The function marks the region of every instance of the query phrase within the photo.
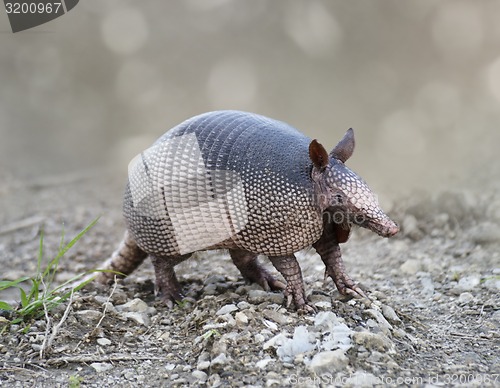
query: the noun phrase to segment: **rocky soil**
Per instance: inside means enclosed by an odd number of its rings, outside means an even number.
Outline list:
[[[301,252],[299,256],[309,297],[318,310],[316,315],[304,316],[284,307],[283,294],[264,291],[255,285],[245,283],[224,252],[203,253],[178,266],[178,275],[187,296],[185,302],[170,311],[155,299],[153,293],[153,271],[149,261],[127,279],[110,288],[93,285],[75,295],[50,349],[40,358],[48,321],[41,319],[22,325],[4,326],[0,341],[0,386],[18,387],[77,386],[99,387],[172,386],[331,386],[346,387],[401,386],[427,387],[436,386],[500,386],[500,197],[497,186],[482,191],[450,190],[432,194],[415,193],[409,198],[400,198],[389,213],[402,225],[403,231],[393,239],[383,239],[359,228],[342,250],[350,275],[366,289],[370,300],[341,298],[331,281],[323,281],[324,266],[312,249]],[[100,214],[100,221],[62,260],[57,280],[61,282],[98,265],[115,249],[123,232],[120,210],[121,185],[108,177],[77,175],[45,178],[28,182],[2,177],[6,183],[0,191],[0,256],[3,266],[0,277],[11,280],[35,273],[40,231],[43,225],[47,258],[57,250],[63,226],[68,240]],[[68,304],[62,304],[49,317],[56,324],[61,321]],[[0,300],[16,300],[18,292],[2,292]]]

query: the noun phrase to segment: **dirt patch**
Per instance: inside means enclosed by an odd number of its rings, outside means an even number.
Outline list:
[[[201,254],[178,266],[179,278],[187,296],[183,304],[171,310],[160,304],[153,296],[153,271],[149,262],[113,289],[93,285],[74,296],[69,315],[54,340],[51,353],[41,360],[38,353],[45,337],[46,319],[35,320],[26,331],[14,325],[0,337],[0,386],[65,386],[80,383],[85,386],[180,386],[205,384],[209,386],[278,386],[309,385],[364,386],[427,385],[499,386],[500,382],[500,314],[499,310],[500,268],[499,239],[500,198],[497,191],[492,188],[481,192],[447,191],[432,195],[420,194],[398,201],[391,214],[404,228],[398,236],[387,241],[359,228],[342,250],[351,276],[363,285],[372,301],[342,299],[331,282],[323,282],[323,264],[311,248],[299,255],[309,297],[320,311],[314,316],[303,316],[283,307],[283,294],[265,292],[257,286],[245,283],[224,251]],[[9,181],[0,195],[3,210],[0,252],[4,266],[2,277],[12,279],[35,272],[40,225],[44,226],[47,258],[58,249],[63,222],[66,236],[73,236],[99,214],[102,219],[62,261],[58,281],[63,281],[80,272],[98,266],[116,247],[123,232],[120,210],[121,187],[114,179],[85,175],[77,179],[48,181],[44,184]],[[60,320],[67,306],[62,304],[53,314],[54,322]],[[39,218],[20,226],[15,223],[35,216]],[[0,294],[1,299],[15,298],[15,294]]]

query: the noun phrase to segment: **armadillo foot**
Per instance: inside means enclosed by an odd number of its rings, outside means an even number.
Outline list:
[[[325,271],[325,277],[331,277],[335,284],[340,294],[350,296],[356,298],[364,298],[369,299],[364,292],[350,277],[347,273],[339,250],[337,255],[333,255],[323,260],[326,266]]]
[[[178,281],[173,267],[168,259],[155,257],[153,255],[151,258],[155,271],[156,284],[155,285],[155,293],[169,308],[173,307],[175,302],[178,302],[182,300],[184,296],[180,285]]]
[[[290,308],[292,301],[293,301],[299,313],[312,313],[316,312],[315,307],[309,304],[306,299],[302,276],[300,267],[294,255],[289,256],[268,257],[277,270],[282,274],[286,281],[285,296],[287,300],[286,306]]]
[[[259,263],[255,254],[244,250],[230,250],[230,255],[234,263],[241,273],[243,277],[260,285],[264,290],[269,291],[271,290],[276,291],[286,289],[286,285],[277,279],[271,274]]]
[[[347,273],[342,257],[339,244],[332,238],[322,238],[313,245],[317,252],[321,257],[325,265],[325,277],[331,277],[335,284],[340,294],[358,298],[365,298],[369,299],[363,291],[350,277]]]
[[[356,298],[364,298],[368,299],[367,295],[364,292],[350,277],[345,271],[341,271],[333,272],[330,276],[333,280],[340,294],[350,296]],[[328,272],[328,268],[326,271]]]

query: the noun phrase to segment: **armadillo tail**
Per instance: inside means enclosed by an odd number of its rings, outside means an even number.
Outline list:
[[[134,271],[144,260],[147,256],[146,252],[139,248],[136,242],[130,235],[128,231],[124,234],[124,238],[119,247],[105,263],[103,264],[102,269],[113,271],[115,272],[101,272],[96,279],[99,282],[104,284],[111,283],[115,277],[123,277],[128,275]],[[123,275],[115,273],[116,272],[122,273]]]

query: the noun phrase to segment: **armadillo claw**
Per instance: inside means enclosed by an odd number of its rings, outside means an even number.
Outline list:
[[[314,306],[308,303],[305,304],[296,310],[299,312],[297,313],[305,315],[308,314],[316,314],[317,312],[317,308]]]
[[[164,292],[162,295],[159,295],[161,301],[170,309],[171,309],[179,302],[181,302],[184,296],[181,292],[178,292],[174,293],[169,293],[166,296]]]
[[[334,282],[340,294],[349,296],[355,298],[362,298],[369,299],[362,289],[353,281],[345,271],[340,271],[332,273],[330,276]]]
[[[343,292],[341,292],[342,294],[352,296],[350,297],[357,298],[362,298],[369,299],[367,295],[365,294],[363,290],[356,285],[351,288],[344,288]]]
[[[293,293],[289,291],[285,291],[286,303],[286,308],[290,308],[292,304],[292,302],[294,303],[298,314],[313,314],[317,313],[317,311],[316,307],[304,300],[305,296],[299,297],[301,298],[295,297],[294,297]]]
[[[271,290],[275,291],[284,290],[286,289],[286,284],[285,284],[279,280],[278,280],[273,277],[272,276],[269,280],[268,278],[266,283],[267,283]]]

